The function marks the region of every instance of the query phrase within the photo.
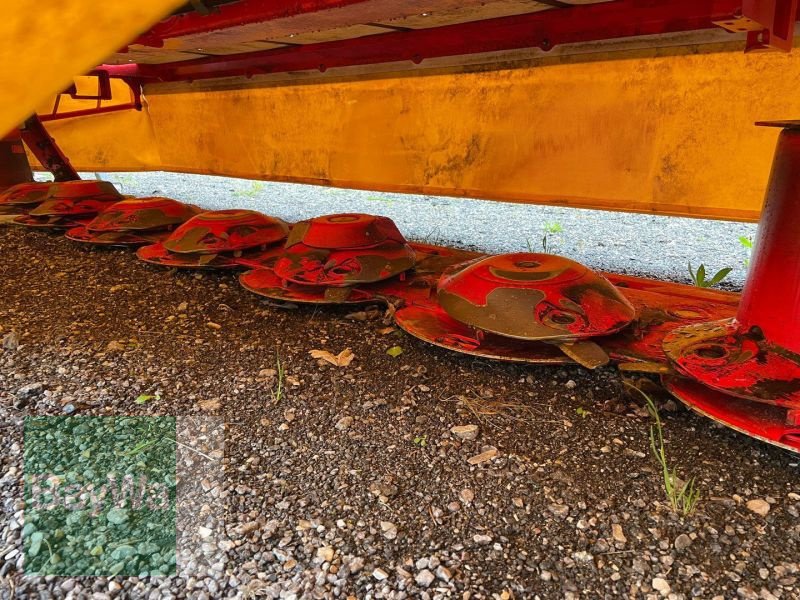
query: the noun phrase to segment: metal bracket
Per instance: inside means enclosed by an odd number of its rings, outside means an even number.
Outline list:
[[[743,0],[741,13],[736,15],[731,19],[717,21],[713,23],[733,33],[746,32],[747,36],[745,52],[773,49],[789,52],[793,44],[794,30],[797,14],[798,0]]]

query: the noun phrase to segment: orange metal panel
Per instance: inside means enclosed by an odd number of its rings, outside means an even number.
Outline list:
[[[335,79],[269,86],[256,80],[228,82],[236,89],[188,84],[147,87],[148,112],[137,115],[105,115],[55,124],[53,132],[78,168],[99,170],[151,168],[382,190],[468,196],[511,201],[742,220],[757,220],[776,133],[753,126],[753,121],[798,115],[800,104],[792,83],[800,76],[799,54],[716,52],[692,48],[575,56],[530,62],[521,67],[482,72],[427,72],[403,77]]]
[[[2,18],[0,22],[0,89],[0,132],[5,132],[18,125],[34,112],[35,108],[53,94],[65,88],[74,76],[88,71],[171,10],[182,4],[182,0],[138,0],[134,2],[98,2],[94,0],[74,0],[55,2],[42,2],[38,0],[5,0],[2,5]]]

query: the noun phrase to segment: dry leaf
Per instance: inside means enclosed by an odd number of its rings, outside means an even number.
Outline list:
[[[202,400],[198,402],[198,407],[205,411],[217,411],[220,407],[220,399],[211,399],[209,400]]]
[[[393,303],[389,302],[386,307],[386,310],[384,314],[383,319],[384,324],[388,324],[392,323],[397,307]]]
[[[363,311],[358,311],[347,314],[344,318],[348,319],[360,321],[366,321],[368,317],[367,312],[362,310]]]
[[[397,329],[394,327],[388,327],[377,330],[377,333],[381,335],[386,335],[394,332]]]
[[[354,355],[350,348],[346,348],[337,355],[333,355],[331,352],[323,350],[310,350],[309,353],[313,358],[321,359],[335,366],[342,367],[348,366],[354,358]]]

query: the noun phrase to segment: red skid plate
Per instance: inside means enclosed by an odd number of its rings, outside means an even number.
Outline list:
[[[84,218],[63,217],[55,216],[36,217],[28,215],[21,215],[13,220],[13,223],[29,227],[59,230],[71,229],[85,225],[92,220],[93,216],[88,216]]]
[[[427,303],[418,302],[402,308],[395,313],[396,323],[406,332],[424,341],[440,347],[471,355],[505,361],[533,363],[562,364],[574,362],[557,347],[544,343],[513,339],[478,331],[450,317],[437,303],[432,301]]]
[[[160,243],[140,247],[136,252],[138,258],[143,261],[161,266],[191,269],[217,270],[228,269],[236,269],[238,265],[232,256],[212,254],[179,254],[170,252]]]
[[[368,291],[355,288],[333,288],[318,286],[300,285],[285,281],[276,275],[272,269],[266,268],[259,268],[239,275],[240,284],[247,290],[274,300],[299,303],[318,304],[359,304],[378,300],[374,294]]]
[[[675,376],[663,376],[662,381],[668,391],[694,411],[738,432],[796,453],[800,453],[800,413],[779,407],[737,398],[711,389],[691,380]]]
[[[65,233],[65,237],[74,241],[96,245],[107,246],[121,246],[125,247],[159,243],[165,239],[170,235],[170,231],[144,232],[108,232],[98,233],[89,231],[86,226],[81,226],[70,229]]]

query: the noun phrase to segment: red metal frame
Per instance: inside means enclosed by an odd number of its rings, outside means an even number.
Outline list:
[[[800,355],[800,236],[797,229],[800,218],[800,123],[781,123],[774,124],[783,128],[779,136],[747,281],[744,288],[737,318],[742,329],[758,328],[767,340]]]
[[[26,120],[20,130],[21,138],[44,168],[53,173],[55,181],[64,181],[79,180],[80,177],[66,156],[57,145],[44,126],[41,119],[35,114]]]
[[[545,51],[562,44],[691,31],[716,28],[715,22],[735,18],[740,12],[742,0],[675,0],[667,2],[654,2],[650,0],[617,0],[613,2],[587,5],[418,30],[401,31],[344,40],[172,63],[154,64],[104,65],[100,68],[114,77],[137,77],[157,81],[173,81],[286,72],[300,70],[325,70],[329,68],[403,61],[421,62],[425,59],[539,47]],[[319,0],[309,4],[338,4]],[[199,23],[202,17],[192,16]]]
[[[286,18],[368,2],[368,0],[241,0],[234,3],[222,5],[214,8],[211,14],[205,15],[195,12],[174,15],[163,20],[147,32],[140,36],[132,43],[161,48],[165,39],[213,31],[250,24]]]
[[[125,77],[121,78],[129,87],[131,102],[109,106],[102,106],[103,100],[112,100],[112,92],[110,84],[110,76],[108,72],[103,70],[89,72],[89,76],[98,76],[98,93],[94,95],[79,95],[74,84],[60,94],[56,96],[52,110],[49,114],[38,115],[41,122],[45,122],[127,110],[142,110],[142,97],[141,82],[134,78]],[[96,106],[92,108],[62,112],[58,112],[61,98],[65,93],[74,99],[96,100]]]

